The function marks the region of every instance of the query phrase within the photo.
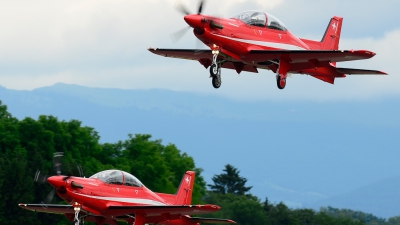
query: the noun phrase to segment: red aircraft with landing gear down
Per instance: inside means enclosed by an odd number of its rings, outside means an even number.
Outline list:
[[[89,221],[97,223],[99,225],[106,224],[117,225],[117,221],[124,221],[134,225],[152,224],[175,225],[198,225],[202,223],[235,223],[233,220],[192,217],[190,215],[206,214],[220,210],[220,207],[215,205],[191,205],[195,176],[195,172],[191,171],[187,171],[184,175],[178,190],[176,194],[155,193],[148,189],[134,176],[126,172],[118,170],[108,170],[97,173],[88,178],[85,178],[61,175],[60,163],[55,163],[55,167],[58,175],[47,178],[47,181],[56,189],[54,189],[60,197],[71,204],[63,205],[58,205],[45,203],[39,204],[18,204],[23,208],[32,211],[59,214],[64,214],[69,220],[74,221],[76,225],[82,224],[83,221]],[[36,175],[35,180],[46,180],[37,176]],[[61,154],[56,154],[55,159],[60,158]],[[54,190],[50,195],[54,195]]]
[[[210,75],[213,87],[218,89],[221,85],[221,68],[234,69],[239,73],[243,71],[258,73],[258,69],[265,69],[273,71],[276,75],[277,85],[280,90],[286,87],[286,79],[289,73],[307,74],[326,82],[333,84],[336,78],[343,78],[347,75],[385,75],[386,73],[380,71],[359,69],[343,68],[336,67],[337,62],[367,59],[376,55],[372,52],[367,50],[338,50],[343,18],[334,16],[331,20],[321,41],[310,40],[296,37],[275,16],[259,11],[246,11],[238,14],[228,19],[202,15],[203,1],[201,1],[197,14],[190,14],[181,4],[179,8],[185,15],[184,19],[193,29],[194,35],[212,50],[188,49],[172,49],[148,48],[152,53],[167,57],[196,60],[206,68],[210,67]]]

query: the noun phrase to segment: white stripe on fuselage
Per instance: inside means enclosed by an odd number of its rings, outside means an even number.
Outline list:
[[[235,38],[230,37],[216,34],[213,34],[213,35],[231,40],[244,43],[256,45],[266,47],[270,47],[279,49],[290,50],[306,50],[306,49],[295,45],[280,43],[264,41],[260,41],[250,40]]]
[[[239,25],[231,23],[228,23],[231,25],[237,27],[239,27]]]
[[[94,199],[110,201],[128,203],[141,204],[148,205],[152,205],[159,206],[166,205],[166,204],[156,201],[147,199],[133,198],[127,198],[109,197],[105,197],[86,195],[77,193],[73,193],[75,194],[86,197]]]

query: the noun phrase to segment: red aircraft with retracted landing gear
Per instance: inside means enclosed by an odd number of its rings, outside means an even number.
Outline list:
[[[82,224],[83,221],[89,221],[97,223],[99,225],[106,224],[117,225],[117,221],[124,221],[134,225],[153,224],[176,225],[198,225],[202,223],[235,223],[234,221],[226,219],[222,219],[191,217],[190,215],[206,214],[218,211],[221,207],[214,205],[191,205],[195,176],[195,172],[191,171],[187,171],[184,175],[178,190],[176,194],[169,194],[153,192],[147,188],[134,176],[126,172],[118,170],[108,170],[97,173],[88,178],[85,178],[61,175],[61,164],[60,158],[62,154],[56,153],[55,158],[58,163],[54,163],[57,175],[47,178],[47,180],[55,189],[50,194],[50,196],[56,192],[60,197],[71,204],[62,205],[48,204],[51,200],[46,203],[36,204],[18,204],[22,208],[33,211],[46,213],[63,214],[77,225]],[[46,180],[43,178],[38,178],[38,172],[34,180]]]
[[[321,41],[310,40],[294,36],[285,26],[282,22],[272,15],[261,11],[246,11],[229,18],[219,18],[202,14],[204,1],[201,1],[197,14],[190,14],[181,4],[179,8],[186,15],[184,19],[189,26],[193,28],[194,35],[212,50],[190,49],[171,49],[151,48],[147,49],[155,54],[168,57],[199,61],[206,68],[210,68],[210,75],[213,87],[218,89],[221,85],[221,68],[233,69],[240,73],[244,71],[258,73],[258,69],[265,69],[273,71],[276,75],[278,89],[285,89],[287,74],[307,74],[326,82],[334,84],[335,78],[343,78],[347,75],[387,75],[382,71],[360,69],[342,68],[336,67],[337,62],[367,59],[373,57],[376,53],[366,50],[338,50],[343,18],[335,16],[331,19],[323,37]]]

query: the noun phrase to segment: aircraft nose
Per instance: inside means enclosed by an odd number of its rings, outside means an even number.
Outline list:
[[[65,177],[61,176],[51,176],[53,177],[49,177],[47,180],[53,187],[57,189],[64,185],[65,183],[66,182],[62,179]]]
[[[203,16],[196,14],[191,14],[193,15],[188,15],[184,17],[184,19],[191,27],[196,28],[202,28],[203,26],[202,20],[204,19]]]

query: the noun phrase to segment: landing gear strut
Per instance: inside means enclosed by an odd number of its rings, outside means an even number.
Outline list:
[[[74,225],[79,225],[84,224],[84,220],[80,220],[79,214],[81,209],[81,205],[77,202],[74,202],[73,206],[74,208],[75,216],[74,221]]]
[[[217,89],[221,86],[222,82],[221,77],[221,68],[222,64],[221,62],[217,62],[217,58],[219,53],[219,48],[218,46],[214,46],[215,50],[212,51],[213,57],[213,62],[210,68],[210,76],[212,79],[212,83],[213,87]]]
[[[127,220],[128,224],[137,225],[141,225],[145,224],[146,220],[145,217],[144,217],[141,215],[135,214],[137,215],[132,216],[130,215],[126,215],[131,218]]]

